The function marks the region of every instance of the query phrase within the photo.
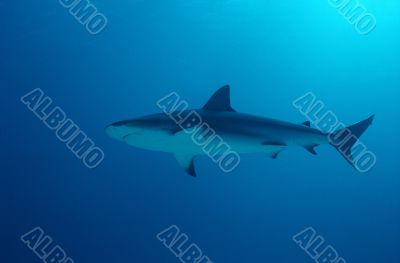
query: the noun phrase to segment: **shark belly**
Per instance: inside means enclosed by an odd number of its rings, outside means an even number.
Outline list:
[[[193,140],[190,134],[184,132],[180,132],[174,135],[169,134],[163,131],[158,131],[147,131],[140,136],[135,135],[127,136],[124,140],[126,143],[134,147],[140,148],[148,150],[158,151],[170,153],[183,153],[198,154],[202,153],[201,147],[196,144]]]

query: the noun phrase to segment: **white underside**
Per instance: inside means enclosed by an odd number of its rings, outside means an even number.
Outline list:
[[[261,152],[273,154],[285,147],[279,146],[274,146],[262,145],[262,143],[259,139],[255,139],[247,137],[246,138],[231,136],[220,137],[222,141],[216,138],[211,138],[206,143],[199,145],[192,137],[192,135],[184,132],[180,132],[174,135],[169,135],[164,132],[147,130],[141,134],[135,134],[131,136],[127,136],[124,141],[128,144],[137,147],[150,150],[174,153],[185,153],[194,155],[205,154],[205,149],[207,146],[211,147],[220,143],[226,143],[231,151],[238,153],[254,153]]]

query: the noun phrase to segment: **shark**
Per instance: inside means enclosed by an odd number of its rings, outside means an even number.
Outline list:
[[[191,110],[186,109],[182,110],[172,107],[169,114],[159,113],[113,123],[105,127],[105,132],[112,138],[137,148],[174,154],[178,162],[186,172],[193,177],[197,175],[194,161],[197,156],[206,154],[203,147],[193,141],[193,130],[198,133],[204,142],[211,137],[219,136],[232,149],[238,154],[255,153],[264,153],[275,160],[286,147],[301,146],[313,155],[317,154],[315,148],[320,145],[328,144],[337,149],[350,165],[356,168],[355,159],[352,154],[352,149],[362,135],[372,123],[375,115],[355,124],[330,133],[313,128],[310,122],[295,123],[238,112],[231,106],[230,91],[230,86],[226,85],[219,89],[213,94],[202,108]],[[215,145],[214,149],[215,155],[223,155]],[[203,121],[193,121],[193,115]],[[336,138],[340,143],[334,142],[331,138]],[[343,134],[350,135],[345,138]],[[192,130],[191,134],[186,130]],[[186,121],[186,125],[181,124]],[[212,130],[212,132],[205,131]]]

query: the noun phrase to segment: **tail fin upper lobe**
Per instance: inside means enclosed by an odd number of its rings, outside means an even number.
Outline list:
[[[338,150],[341,154],[353,167],[357,169],[355,165],[356,158],[354,158],[354,154],[356,151],[355,146],[362,135],[368,128],[372,123],[374,119],[375,115],[372,115],[367,119],[355,124],[345,128],[339,130],[335,132],[330,135],[330,144]],[[361,149],[365,150],[365,146],[360,148],[357,150]],[[360,152],[357,153],[360,154]],[[353,149],[354,146],[354,151]]]

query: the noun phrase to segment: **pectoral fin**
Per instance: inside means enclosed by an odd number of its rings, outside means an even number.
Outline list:
[[[271,158],[276,159],[277,159],[278,155],[284,150],[287,145],[283,143],[277,142],[267,142],[262,144],[266,146],[264,146],[264,152],[268,154]]]
[[[175,157],[178,162],[182,168],[184,168],[186,172],[190,175],[194,177],[196,177],[196,173],[194,163],[194,158],[197,156],[193,155],[184,153],[175,153]]]

